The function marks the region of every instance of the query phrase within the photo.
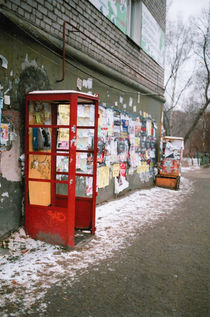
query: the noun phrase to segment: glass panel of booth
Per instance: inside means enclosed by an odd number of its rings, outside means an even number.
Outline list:
[[[85,197],[92,198],[93,190],[93,177],[82,176],[80,175],[81,176],[76,176],[76,197]]]
[[[50,180],[51,176],[51,156],[52,132],[51,128],[44,126],[52,124],[52,118],[51,103],[47,102],[39,101],[30,101],[29,106],[29,112],[28,123],[31,125],[38,125],[38,127],[30,127],[28,131],[28,148],[29,152],[36,152],[36,154],[29,154],[28,159],[28,178]],[[47,206],[51,204],[51,182],[43,182],[30,180],[28,184],[29,190],[29,203],[32,204]]]
[[[29,200],[30,204],[34,204],[46,206],[51,205],[51,196],[52,192],[51,187],[53,186],[51,177],[55,171],[54,182],[56,182],[55,191],[55,195],[68,195],[68,184],[59,182],[68,181],[69,163],[69,133],[70,115],[71,111],[69,102],[58,103],[42,101],[29,101],[29,114],[28,123],[33,126],[28,128],[28,148],[29,152],[36,152],[36,154],[29,154],[28,159],[28,177],[35,180],[29,180]],[[95,104],[85,104],[85,102],[77,105],[77,140],[76,145],[77,149],[76,158],[76,173],[87,174],[93,174],[93,159],[94,139],[95,111]],[[84,176],[76,176],[76,190],[81,196],[82,190],[77,190],[81,185],[81,180],[83,179],[82,183],[85,184],[83,197],[92,195],[92,189],[93,177]],[[48,182],[35,181],[36,179],[50,180]]]

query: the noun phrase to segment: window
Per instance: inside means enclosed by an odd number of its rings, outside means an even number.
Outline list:
[[[127,27],[127,34],[134,42],[140,46],[141,30],[141,8],[142,8],[140,0],[128,0],[128,6],[127,15],[128,13],[127,22],[128,20]]]

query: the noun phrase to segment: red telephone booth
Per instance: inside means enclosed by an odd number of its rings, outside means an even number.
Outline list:
[[[83,93],[75,91],[61,91],[34,91],[27,94],[26,101],[25,156],[25,225],[26,231],[31,237],[51,243],[72,247],[75,245],[75,229],[88,230],[93,234],[95,233],[96,185],[97,169],[98,96]]]

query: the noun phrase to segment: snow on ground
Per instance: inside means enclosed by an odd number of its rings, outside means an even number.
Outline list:
[[[96,270],[101,260],[109,258],[117,251],[122,250],[131,244],[137,230],[143,230],[172,213],[176,206],[187,197],[193,194],[193,183],[187,179],[182,177],[181,180],[180,190],[176,191],[157,187],[145,190],[140,190],[120,199],[98,206],[96,212],[97,217],[96,224],[97,229],[95,237],[90,242],[79,249],[72,251],[67,251],[58,246],[53,246],[40,241],[36,241],[25,235],[24,229],[21,229],[10,237],[8,244],[9,250],[9,254],[0,257],[0,289],[5,290],[0,297],[0,305],[4,310],[4,317],[8,316],[7,312],[7,305],[13,303],[19,304],[19,310],[15,313],[9,316],[19,316],[30,307],[37,299],[41,299],[50,287],[55,284],[60,285],[65,282],[70,285],[74,282],[78,280],[81,275],[87,272],[90,265]],[[40,314],[45,310],[45,303],[40,304]]]

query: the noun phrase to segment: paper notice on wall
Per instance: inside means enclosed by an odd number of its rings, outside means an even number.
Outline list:
[[[7,141],[8,143],[9,135],[9,124],[4,124],[3,122],[0,126],[0,139],[1,145],[6,145]]]
[[[124,178],[126,177],[120,176],[119,178],[115,178],[115,194],[117,194],[127,188],[129,185],[128,181]]]
[[[133,103],[133,98],[131,96],[129,99],[129,107],[132,107]]]
[[[120,165],[118,164],[114,164],[113,167],[112,173],[113,177],[118,177],[120,172]]]
[[[149,120],[147,120],[146,125],[146,131],[148,136],[151,136],[152,134],[152,122]]]
[[[137,172],[138,174],[144,172],[144,167],[142,165],[138,165],[137,168]]]
[[[137,173],[142,173],[149,172],[149,166],[146,162],[142,162],[142,164],[138,166],[137,167]]]
[[[107,166],[103,166],[98,169],[98,188],[103,188],[109,185],[109,167]]]

